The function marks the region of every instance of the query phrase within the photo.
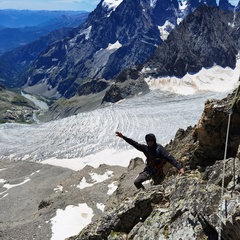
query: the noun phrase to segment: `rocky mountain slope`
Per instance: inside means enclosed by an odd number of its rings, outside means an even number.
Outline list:
[[[90,224],[76,236],[68,239],[74,240],[81,239],[120,239],[182,239],[186,240],[199,239],[217,239],[220,232],[219,227],[221,225],[221,239],[228,240],[236,240],[240,238],[239,224],[240,208],[240,192],[239,171],[240,163],[239,159],[240,155],[239,149],[240,137],[239,127],[240,115],[240,98],[239,89],[233,94],[228,96],[222,100],[210,100],[205,103],[205,108],[201,118],[195,127],[190,127],[185,131],[181,128],[176,134],[176,138],[166,147],[174,154],[178,157],[184,166],[186,171],[184,175],[178,176],[171,170],[162,185],[150,187],[145,191],[134,192],[127,183],[132,170],[139,165],[139,159],[132,160],[127,172],[123,174],[119,180],[118,188],[108,201],[104,216]],[[232,106],[233,111],[231,115],[231,122],[229,131],[227,159],[224,158],[224,152],[229,114],[229,110]],[[221,190],[222,184],[224,187],[224,194],[222,195]],[[224,176],[223,175],[223,163],[225,167]]]
[[[228,66],[234,69],[236,62],[236,56],[239,50],[239,12],[228,1],[220,0],[218,8],[215,1],[208,1],[204,3],[212,7],[202,6],[203,2],[196,1],[179,2],[175,1],[132,1],[124,0],[113,6],[102,0],[95,10],[91,13],[86,21],[81,27],[67,31],[56,31],[47,36],[27,46],[8,53],[0,58],[1,65],[0,72],[0,81],[8,87],[24,87],[28,93],[41,94],[49,98],[69,98],[80,96],[89,98],[87,102],[92,101],[91,94],[97,94],[98,106],[103,102],[115,102],[126,97],[134,95],[139,92],[147,92],[148,86],[143,79],[165,76],[182,76],[188,73],[197,72],[203,67],[210,67],[216,64],[224,67]],[[68,100],[62,100],[52,108],[65,109],[61,104],[69,105]],[[80,109],[77,103],[73,108]],[[96,106],[95,100],[92,105]]]
[[[240,98],[239,89],[222,100],[209,99],[205,104],[204,112],[196,125],[183,129],[178,130],[175,137],[166,147],[183,165],[185,169],[185,174],[180,176],[176,173],[175,169],[168,166],[169,171],[162,185],[156,186],[146,185],[146,191],[138,191],[133,184],[134,177],[144,168],[143,159],[137,158],[131,160],[128,168],[116,166],[110,166],[103,164],[97,168],[87,166],[81,170],[75,172],[67,169],[26,161],[13,161],[1,160],[0,166],[1,209],[4,209],[0,217],[0,238],[5,240],[16,239],[51,239],[53,219],[56,214],[57,209],[64,209],[70,205],[76,206],[87,201],[88,206],[93,209],[94,216],[91,223],[78,234],[70,239],[153,239],[157,238],[174,240],[181,238],[185,240],[200,239],[217,239],[220,217],[222,222],[222,239],[229,240],[238,240],[240,236],[239,229],[240,184],[239,179],[240,155],[239,151],[240,135]],[[224,196],[221,195],[223,160],[229,113],[229,109],[233,110],[231,117],[229,132],[228,151],[226,156],[224,182]],[[107,180],[97,183],[90,177],[94,174],[101,175],[111,171]],[[116,189],[112,195],[108,195],[108,186],[114,182]],[[100,202],[105,206],[104,212],[97,207]],[[79,187],[83,181],[88,187]],[[219,206],[224,206],[220,213]],[[83,223],[79,222],[79,227]]]
[[[126,76],[123,78],[134,86],[146,79],[150,80],[160,78],[166,76],[177,76],[181,78],[187,73],[195,73],[199,71],[203,68],[210,68],[216,64],[225,68],[227,66],[235,69],[239,51],[240,51],[239,39],[240,35],[239,29],[240,23],[240,13],[238,12],[225,11],[218,8],[214,8],[203,5],[198,8],[197,10],[190,14],[180,23],[178,27],[172,30],[168,37],[157,49],[153,55],[149,58],[147,62],[142,65],[124,71],[116,78],[114,83],[106,93],[103,101],[115,102],[128,96],[134,95],[131,89],[130,84],[126,85],[120,76]]]
[[[240,34],[239,30],[240,22],[240,13],[226,12],[217,8],[210,8],[205,5],[203,5],[193,13],[188,15],[180,25],[177,30],[173,30],[167,40],[158,48],[153,56],[145,66],[151,69],[153,73],[152,75],[157,77],[165,75],[172,76],[172,75],[181,77],[185,75],[187,72],[192,73],[198,72],[202,67],[209,68],[215,64],[224,67],[228,66],[234,69],[236,65],[236,56],[240,50],[239,39]]]
[[[45,48],[65,37],[66,35],[70,34],[70,32],[75,30],[69,28],[63,28],[61,29],[52,31],[47,35],[36,40],[30,43],[25,46],[19,47],[11,51],[7,52],[0,57],[0,82],[6,86],[10,88],[15,88],[24,84],[20,76],[23,74],[27,74],[26,72],[30,65]]]
[[[84,22],[88,15],[88,13],[80,11],[80,12],[71,11],[67,12],[63,11],[42,11],[38,12],[30,11],[25,11],[21,12],[12,10],[4,10],[0,12],[4,17],[0,20],[4,23],[9,17],[11,20],[8,26],[13,26],[10,24],[14,24],[13,19],[18,19],[22,20],[25,27],[23,28],[16,28],[4,27],[0,32],[0,56],[0,80],[6,87],[13,88],[17,86],[21,86],[25,83],[21,81],[21,76],[26,72],[30,65],[44,49],[48,46],[74,33],[74,28],[79,26]],[[32,24],[38,24],[38,26],[28,26],[26,21],[32,17]],[[35,12],[35,16],[33,16]]]
[[[187,14],[191,12],[203,3],[202,1],[190,1],[183,5],[177,1],[157,1],[151,2],[143,0],[128,1],[130,0],[119,1],[117,5],[111,5],[106,1],[102,0],[94,11],[89,16],[81,28],[76,32],[63,39],[45,50],[43,54],[36,59],[31,68],[31,70],[25,80],[30,87],[28,90],[36,93],[39,89],[47,95],[47,89],[51,88],[51,95],[56,97],[63,96],[69,98],[74,95],[85,81],[104,79],[108,80],[115,76],[123,70],[133,65],[145,62],[149,56],[153,54],[157,47],[166,38],[169,33]],[[215,1],[204,1],[210,6],[217,6]]]

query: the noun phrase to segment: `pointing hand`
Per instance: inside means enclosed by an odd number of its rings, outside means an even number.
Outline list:
[[[117,136],[121,138],[123,138],[123,134],[117,131],[115,132],[116,136]]]

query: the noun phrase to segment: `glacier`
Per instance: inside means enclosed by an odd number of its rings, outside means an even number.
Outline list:
[[[94,167],[98,167],[100,163],[109,162],[113,165],[128,166],[129,159],[137,156],[141,157],[141,153],[134,149],[123,141],[115,136],[115,131],[120,131],[125,135],[139,142],[144,143],[144,138],[147,133],[154,133],[159,143],[163,145],[167,144],[175,135],[179,128],[185,129],[189,126],[194,126],[200,118],[204,108],[204,102],[211,98],[220,99],[227,96],[239,83],[238,79],[240,74],[240,60],[238,60],[236,69],[224,68],[216,66],[210,69],[203,69],[197,74],[189,74],[181,79],[172,78],[150,79],[146,79],[151,89],[149,93],[144,95],[139,94],[132,98],[126,99],[114,104],[106,104],[102,107],[93,111],[85,112],[66,118],[43,123],[29,125],[13,123],[0,124],[0,159],[20,160],[37,161],[67,167],[77,170],[81,169],[88,164]]]
[[[8,158],[12,160],[27,160],[42,161],[51,158],[64,159],[81,158],[106,150],[115,149],[116,151],[129,150],[130,146],[125,143],[115,136],[115,131],[120,131],[125,135],[138,141],[143,143],[146,133],[154,133],[161,144],[167,144],[175,135],[176,131],[180,128],[186,129],[188,126],[196,124],[202,113],[205,100],[212,98],[223,98],[227,93],[212,92],[202,93],[187,96],[153,90],[149,94],[142,96],[137,96],[131,99],[127,99],[116,104],[111,104],[100,109],[88,112],[80,113],[70,117],[45,123],[29,125],[10,123],[0,125],[0,146],[1,158]]]

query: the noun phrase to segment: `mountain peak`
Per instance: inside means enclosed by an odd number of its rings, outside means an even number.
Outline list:
[[[102,6],[108,10],[109,11],[115,11],[116,8],[121,4],[123,0],[103,0],[102,2]]]

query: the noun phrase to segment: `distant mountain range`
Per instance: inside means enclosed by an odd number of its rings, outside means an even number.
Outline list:
[[[25,10],[5,9],[1,9],[0,12],[0,24],[1,28],[20,28],[29,27],[42,26],[46,26],[48,22],[50,22],[54,21],[60,17],[61,19],[61,16],[72,17],[70,16],[75,17],[84,14],[88,14],[88,12],[84,11],[57,11],[35,10],[37,11],[29,10]]]
[[[236,7],[232,6],[227,0],[220,0],[218,7],[215,0],[200,1],[192,0],[181,2],[174,0],[158,0],[154,1],[140,0],[124,0],[113,6],[102,0],[82,25],[63,34],[63,36],[58,35],[58,41],[51,40],[40,47],[42,42],[35,42],[5,54],[0,59],[0,81],[8,87],[25,86],[25,90],[30,93],[41,94],[47,97],[56,98],[64,97],[70,98],[76,95],[86,95],[99,92],[108,89],[108,97],[103,98],[112,101],[117,101],[111,96],[116,93],[112,89],[118,89],[120,97],[130,95],[144,67],[148,69],[147,73],[155,76],[168,75],[183,76],[188,72],[197,72],[203,67],[210,67],[216,64],[224,67],[228,66],[234,68],[239,47],[240,4]],[[124,93],[120,94],[123,89],[115,84],[125,83]],[[126,84],[128,79],[130,85]],[[139,85],[145,88],[144,84]]]
[[[0,55],[17,47],[22,46],[34,41],[39,38],[45,35],[54,30],[62,28],[72,28],[77,27],[83,23],[86,19],[89,13],[82,11],[41,11],[19,10],[0,10]]]

